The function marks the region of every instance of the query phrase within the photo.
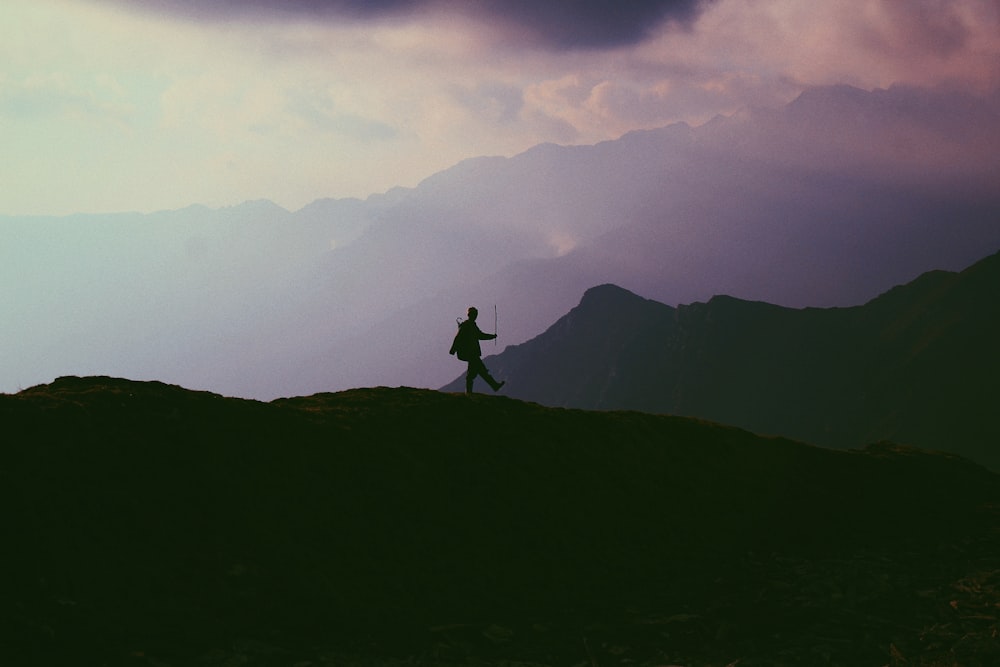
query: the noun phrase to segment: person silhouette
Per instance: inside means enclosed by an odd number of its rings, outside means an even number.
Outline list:
[[[456,355],[459,360],[468,362],[468,368],[466,376],[466,394],[472,394],[474,381],[477,376],[483,377],[495,393],[505,384],[504,380],[499,382],[492,377],[481,358],[482,354],[479,341],[496,339],[497,335],[482,332],[476,323],[478,311],[475,307],[469,307],[468,312],[468,318],[459,324],[459,328],[448,354]]]

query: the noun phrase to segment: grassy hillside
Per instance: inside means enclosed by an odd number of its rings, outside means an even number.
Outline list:
[[[0,595],[0,662],[7,664],[254,665],[396,664],[699,665],[904,664],[985,664],[1000,657],[989,638],[1000,629],[994,610],[1000,560],[993,507],[1000,497],[996,476],[959,458],[880,444],[861,451],[836,452],[694,420],[623,412],[589,412],[547,408],[497,396],[463,396],[423,390],[377,388],[258,403],[163,385],[105,378],[65,378],[0,399],[7,435],[0,449],[0,505],[7,544]]]

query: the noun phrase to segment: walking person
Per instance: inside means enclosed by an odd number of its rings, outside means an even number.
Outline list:
[[[497,337],[496,333],[491,334],[482,332],[476,323],[478,311],[475,307],[469,307],[468,312],[468,319],[460,323],[459,328],[448,354],[457,355],[458,359],[468,362],[468,369],[466,377],[466,393],[471,394],[476,376],[482,376],[495,392],[505,384],[504,380],[499,382],[493,378],[481,359],[480,340],[491,340]]]

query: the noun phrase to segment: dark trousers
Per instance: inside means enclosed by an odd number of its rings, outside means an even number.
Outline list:
[[[490,386],[495,390],[499,387],[499,383],[493,378],[481,359],[478,357],[468,362],[468,369],[466,377],[466,393],[472,393],[474,379],[478,376],[483,377]]]

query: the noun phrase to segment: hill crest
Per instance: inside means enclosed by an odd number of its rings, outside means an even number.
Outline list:
[[[686,418],[549,408],[509,398],[380,387],[263,402],[228,398],[157,382],[67,377],[0,398],[0,414],[13,437],[4,440],[0,515],[5,527],[4,569],[25,575],[5,578],[0,603],[0,657],[21,664],[328,664],[553,665],[595,660],[614,665],[625,651],[641,667],[681,660],[688,665],[783,659],[804,665],[829,635],[855,637],[828,649],[846,664],[883,664],[890,640],[907,651],[930,650],[941,634],[935,615],[957,598],[950,582],[997,568],[991,504],[1000,500],[996,475],[956,457],[883,444],[861,451],[837,452]],[[977,620],[975,627],[954,626],[968,650],[989,650],[991,625]],[[983,586],[960,597],[962,606],[987,604]],[[595,644],[584,649],[581,627]]]

